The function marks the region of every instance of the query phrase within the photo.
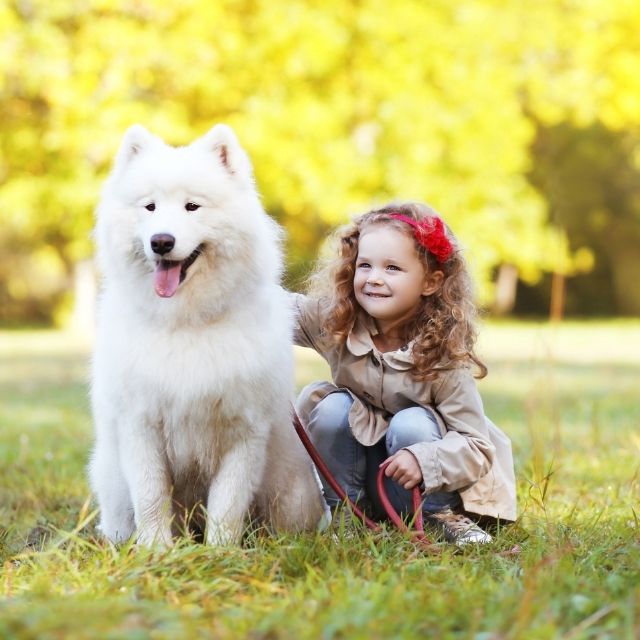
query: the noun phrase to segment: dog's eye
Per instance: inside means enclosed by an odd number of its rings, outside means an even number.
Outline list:
[[[185,209],[190,212],[191,212],[195,211],[200,208],[201,205],[192,202],[188,202],[187,204],[186,202]]]
[[[145,209],[147,209],[149,211],[155,211],[156,206],[155,203],[152,202],[146,205],[145,204]]]

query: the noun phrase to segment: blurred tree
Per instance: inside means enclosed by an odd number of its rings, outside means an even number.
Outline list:
[[[574,268],[565,234],[549,224],[545,199],[527,179],[537,119],[550,126],[568,118],[589,123],[601,113],[606,126],[626,129],[640,113],[632,107],[638,80],[631,72],[637,53],[628,42],[640,23],[638,8],[626,0],[616,3],[545,0],[535,3],[468,0],[462,2],[407,0],[327,0],[321,4],[300,0],[184,0],[178,4],[155,0],[0,0],[0,206],[5,218],[0,231],[0,250],[6,258],[0,269],[0,318],[46,316],[70,288],[73,265],[90,254],[91,212],[124,128],[138,120],[172,143],[186,143],[220,120],[232,124],[253,159],[265,207],[287,227],[290,237],[290,282],[297,283],[309,267],[327,230],[355,213],[390,199],[421,199],[437,206],[465,245],[484,301],[492,300],[494,267],[511,264],[525,281],[534,282],[543,271]]]
[[[597,257],[593,271],[569,285],[575,293],[569,300],[569,311],[576,313],[587,313],[640,315],[640,290],[635,281],[640,264],[640,172],[635,158],[640,140],[636,131],[612,131],[600,123],[582,128],[564,123],[547,128],[541,128],[534,149],[535,159],[532,180],[545,195],[550,204],[552,219],[566,229],[574,249],[590,246]]]
[[[601,1],[589,0],[583,3],[561,2],[536,3],[533,12],[547,13],[544,41],[530,60],[525,102],[537,127],[536,141],[533,146],[531,180],[549,203],[552,222],[565,229],[576,253],[569,273],[581,273],[569,281],[567,295],[568,312],[576,313],[619,314],[640,315],[640,290],[634,284],[635,274],[640,268],[640,254],[637,250],[640,228],[640,43],[637,35],[640,19],[640,4],[634,0]],[[554,6],[572,10],[568,21],[552,10]],[[546,281],[540,291],[548,290]]]

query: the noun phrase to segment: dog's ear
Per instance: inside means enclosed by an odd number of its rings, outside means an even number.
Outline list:
[[[147,149],[164,143],[160,139],[152,134],[140,124],[134,124],[126,131],[116,156],[115,163],[116,172],[123,169],[133,158],[142,153]]]
[[[216,158],[227,172],[234,177],[238,177],[252,182],[253,178],[252,165],[246,153],[242,148],[234,132],[229,126],[222,124],[217,124],[204,136],[195,142],[198,144],[203,145],[214,154]]]

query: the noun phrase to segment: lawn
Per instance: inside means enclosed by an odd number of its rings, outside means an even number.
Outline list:
[[[493,322],[484,327],[479,347],[491,374],[479,383],[487,414],[513,438],[521,516],[517,525],[499,532],[493,545],[459,552],[443,546],[437,554],[426,554],[396,532],[376,534],[339,528],[332,534],[273,537],[250,535],[241,548],[214,548],[183,542],[170,551],[148,551],[131,544],[117,549],[95,537],[96,508],[90,497],[84,473],[92,438],[87,396],[88,341],[55,331],[0,331],[0,638],[269,638],[463,638],[472,640],[609,638],[613,640],[640,638],[640,471],[640,321],[605,321],[560,324]],[[297,386],[326,375],[326,367],[310,351],[297,350]],[[517,543],[521,550],[516,556],[508,553]]]

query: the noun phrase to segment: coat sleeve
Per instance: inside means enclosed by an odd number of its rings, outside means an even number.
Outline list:
[[[463,490],[471,486],[486,474],[492,467],[495,455],[495,449],[491,442],[481,399],[470,371],[467,367],[444,371],[434,385],[433,398],[426,402],[438,412],[445,425],[445,434],[441,440],[417,443],[406,448],[417,458],[422,471],[424,483],[424,492],[428,494],[441,491]]]
[[[302,294],[289,292],[288,294],[293,313],[293,340],[295,345],[311,348],[322,354],[319,343],[319,339],[321,335],[321,327],[319,307],[319,301]]]

